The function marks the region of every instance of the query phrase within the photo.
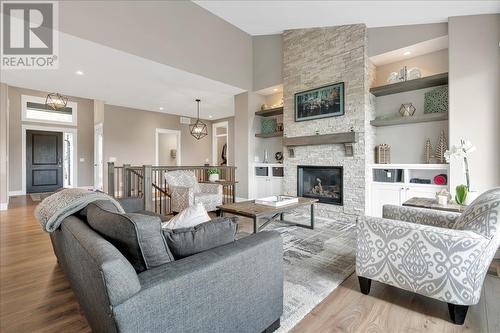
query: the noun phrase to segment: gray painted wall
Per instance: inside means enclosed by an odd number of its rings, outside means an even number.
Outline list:
[[[500,14],[485,15],[454,17],[449,18],[449,61],[450,117],[449,121],[450,131],[450,144],[457,144],[461,138],[470,139],[477,149],[470,158],[471,185],[475,190],[483,191],[495,186],[500,186],[500,93],[500,58],[499,51],[500,29]],[[451,161],[451,189],[454,190],[455,186],[466,182],[461,161]]]
[[[26,95],[42,97],[46,97],[48,93],[39,91],[9,86],[8,93],[10,105],[9,122],[9,164],[10,176],[9,191],[22,191],[22,136],[21,95]],[[77,148],[78,178],[78,186],[89,186],[93,185],[94,161],[93,140],[94,132],[94,108],[92,100],[69,96],[69,100],[78,104]],[[26,122],[22,124],[33,124],[50,127],[71,127],[71,126],[44,124],[38,124],[31,122]],[[81,157],[85,160],[82,162],[78,161]]]
[[[129,164],[134,165],[155,164],[155,138],[156,128],[181,130],[181,161],[183,166],[198,165],[204,165],[206,157],[211,159],[211,121],[202,120],[207,124],[209,133],[206,137],[198,141],[190,135],[188,125],[180,125],[180,116],[110,105],[104,105],[104,119],[103,134],[104,140],[103,149],[104,161],[108,162],[111,156],[116,158],[115,165]]]
[[[283,39],[281,34],[276,35],[254,36],[253,38],[253,90],[255,91],[277,85],[281,84],[283,81],[282,73],[283,61]]]
[[[7,205],[8,201],[8,187],[9,181],[8,158],[7,158],[9,139],[9,130],[8,126],[9,122],[8,101],[8,86],[5,84],[0,82],[0,203],[3,207],[0,208],[0,210]]]
[[[252,39],[249,35],[190,1],[59,1],[59,26],[61,31],[151,60],[222,82],[247,90],[252,90]],[[122,22],[121,26],[116,26],[116,22]]]
[[[368,29],[368,55],[369,57],[391,51],[411,45],[431,39],[447,35],[448,31],[448,23],[434,23],[432,24],[427,24],[411,25],[371,28]]]

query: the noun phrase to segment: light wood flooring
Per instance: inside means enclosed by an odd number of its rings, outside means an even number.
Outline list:
[[[0,332],[91,332],[66,279],[56,263],[48,235],[43,232],[33,217],[34,204],[28,196],[11,198],[11,204],[8,210],[0,212]],[[294,328],[292,332],[481,332],[500,332],[500,279],[489,275],[485,282],[481,301],[478,305],[471,307],[464,326],[458,326],[449,322],[446,304],[375,282],[373,282],[370,295],[366,296],[360,293],[354,273],[335,290]],[[251,231],[251,220],[245,222],[243,228]]]

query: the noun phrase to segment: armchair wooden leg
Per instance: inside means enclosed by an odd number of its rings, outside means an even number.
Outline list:
[[[453,323],[459,325],[463,325],[465,320],[468,309],[469,306],[461,305],[459,305],[448,303],[448,308],[450,316],[451,319]]]
[[[372,280],[371,279],[360,276],[358,276],[359,283],[361,292],[366,295],[368,295],[370,291],[371,283]]]

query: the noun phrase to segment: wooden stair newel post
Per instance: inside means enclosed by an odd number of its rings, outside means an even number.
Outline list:
[[[130,164],[123,164],[122,177],[122,197],[130,197],[131,193],[130,182],[131,181],[130,172],[129,167],[130,169]]]
[[[115,196],[115,173],[114,162],[108,162],[107,184],[107,194],[113,197]]]
[[[150,165],[143,165],[143,190],[144,206],[146,211],[153,211],[152,185],[152,166]]]

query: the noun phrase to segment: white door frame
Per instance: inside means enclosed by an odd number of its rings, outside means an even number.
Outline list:
[[[228,121],[223,121],[221,122],[213,123],[212,126],[212,165],[216,166],[218,157],[217,150],[217,137],[226,137],[227,151],[227,165],[229,165],[229,149],[230,151],[229,142],[229,125]],[[226,128],[226,134],[222,134],[218,135],[216,133],[216,128]]]
[[[181,167],[181,132],[180,130],[176,130],[160,128],[156,128],[155,133],[155,165],[159,167],[159,134],[175,134],[177,137],[176,165]]]
[[[73,171],[71,175],[71,181],[72,187],[78,187],[78,170],[77,155],[78,157],[77,148],[77,128],[61,127],[57,127],[38,125],[32,125],[22,124],[21,128],[22,128],[21,134],[22,136],[21,140],[22,144],[22,195],[26,195],[26,131],[29,130],[47,131],[54,132],[70,133],[73,134],[73,150],[72,159]]]
[[[103,179],[104,174],[103,145],[103,124],[102,122],[97,124],[94,127],[94,188],[98,189],[103,190],[104,182],[104,177]],[[96,137],[99,130],[102,139],[101,140],[101,145],[100,150],[102,155],[99,162],[98,160],[99,155],[98,157],[99,147],[97,146]],[[98,175],[96,172],[96,167],[97,167],[100,162],[101,165],[100,169],[101,173],[100,177],[102,182],[101,187],[98,186],[97,181]]]

